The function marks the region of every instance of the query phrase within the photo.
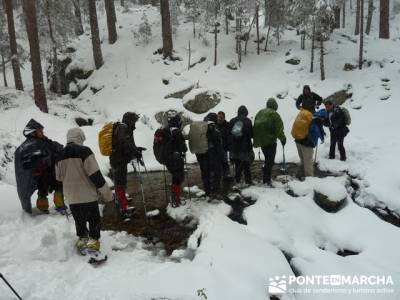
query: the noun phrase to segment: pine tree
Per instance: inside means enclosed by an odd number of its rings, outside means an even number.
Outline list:
[[[81,9],[80,0],[72,0],[73,5],[74,7],[75,25],[74,27],[75,33],[78,36],[82,35],[84,33],[83,22],[82,23]]]
[[[172,35],[171,19],[170,12],[169,1],[167,0],[160,0],[160,8],[162,23],[162,29],[163,49],[162,47],[164,57],[172,57],[173,46]]]
[[[374,5],[373,0],[369,0],[368,3],[368,11],[367,20],[366,29],[365,33],[368,35],[370,34],[371,28],[372,19],[373,13],[375,9]]]
[[[12,0],[4,0],[4,7],[7,15],[8,31],[11,58],[11,62],[13,70],[14,79],[15,85],[16,90],[23,90],[23,84],[20,71],[20,65],[18,55],[15,28],[14,22],[13,9]]]
[[[389,27],[389,10],[390,6],[389,4],[389,0],[380,0],[380,10],[379,29],[379,38],[385,39],[389,39],[390,38]]]
[[[117,39],[116,20],[116,14],[115,9],[114,0],[105,0],[105,8],[107,17],[107,21],[108,35],[109,44],[113,44],[115,43]]]
[[[89,14],[90,22],[92,46],[93,50],[93,55],[96,69],[99,69],[103,64],[103,58],[101,48],[101,44],[100,40],[98,23],[97,16],[96,5],[96,1],[94,0],[88,0],[89,8]]]
[[[360,26],[359,49],[359,67],[360,71],[362,69],[363,61],[363,57],[364,39],[364,0],[360,0]]]
[[[23,0],[23,8],[25,17],[26,27],[28,38],[30,50],[30,56],[32,72],[34,90],[34,94],[35,102],[39,109],[44,112],[48,114],[48,109],[46,96],[43,79],[42,69],[41,64],[40,51],[37,22],[36,15],[36,8],[35,1],[27,0]]]
[[[355,35],[358,35],[360,31],[360,1],[362,0],[355,0],[357,1],[356,4],[356,14],[355,31]]]

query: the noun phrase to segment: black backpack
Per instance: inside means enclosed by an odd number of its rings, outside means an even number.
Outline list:
[[[154,135],[153,148],[154,155],[157,161],[161,164],[165,165],[171,156],[172,154],[171,135],[170,131],[168,127],[164,128],[157,129]]]

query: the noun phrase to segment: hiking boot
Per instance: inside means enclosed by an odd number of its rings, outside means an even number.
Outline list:
[[[131,220],[133,216],[134,210],[135,212],[135,207],[131,206],[131,207],[126,208],[128,209],[122,210],[120,211],[121,217],[122,220],[127,221]]]
[[[346,161],[346,157],[341,157],[340,160],[342,161]]]
[[[53,195],[53,200],[56,210],[59,211],[59,209],[65,210],[64,198],[62,193],[55,191]]]
[[[87,247],[85,247],[89,250],[87,251],[93,251],[95,252],[100,251],[100,241],[97,239],[89,239],[87,243]]]
[[[173,207],[179,207],[181,204],[181,199],[182,193],[183,191],[181,186],[176,184],[172,184],[171,187],[171,203]]]
[[[42,197],[37,199],[36,206],[40,211],[44,213],[48,213],[49,211],[49,206],[47,197]]]
[[[89,239],[85,237],[86,238],[80,238],[76,241],[75,245],[78,251],[82,253],[87,247],[87,246]]]

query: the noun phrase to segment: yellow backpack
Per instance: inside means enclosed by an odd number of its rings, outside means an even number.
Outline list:
[[[312,120],[313,115],[310,111],[303,109],[302,109],[298,114],[293,124],[291,132],[292,135],[295,140],[302,140],[306,138],[308,136],[309,130]]]
[[[101,154],[105,156],[110,156],[112,153],[112,148],[113,144],[112,141],[113,135],[114,123],[113,122],[109,122],[104,125],[99,133],[98,137],[98,141]]]

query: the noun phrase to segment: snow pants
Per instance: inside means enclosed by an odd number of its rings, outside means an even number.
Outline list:
[[[296,145],[298,153],[300,159],[300,163],[299,170],[303,169],[304,171],[304,176],[306,177],[310,176],[310,177],[314,176],[314,172],[313,159],[314,148],[310,147],[307,147],[298,143],[296,143]]]
[[[97,200],[93,202],[76,204],[71,204],[70,207],[71,212],[74,218],[76,229],[76,233],[79,238],[85,238],[89,237],[89,238],[98,240],[100,237],[101,223],[101,219]],[[89,230],[87,227],[87,222],[89,225]]]
[[[272,173],[272,169],[275,162],[275,159],[277,147],[277,143],[274,143],[274,144],[264,147],[261,148],[265,159],[263,170],[263,183],[271,183]]]

